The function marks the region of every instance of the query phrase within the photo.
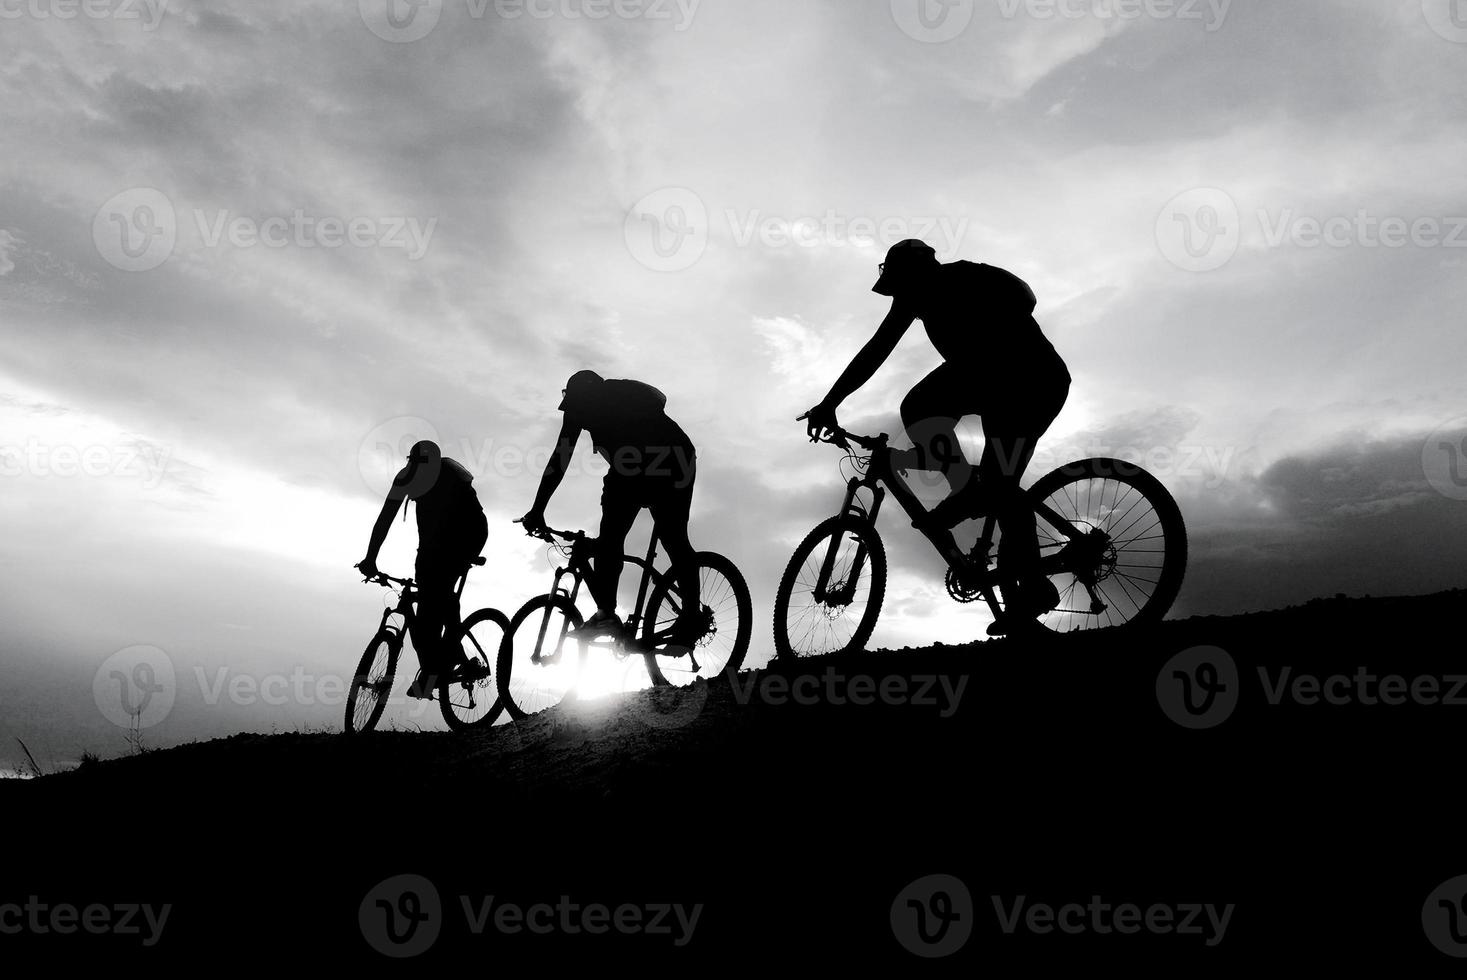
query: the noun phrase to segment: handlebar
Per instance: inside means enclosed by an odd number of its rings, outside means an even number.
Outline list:
[[[890,440],[888,434],[883,433],[878,436],[864,436],[850,432],[838,426],[834,426],[827,430],[827,435],[812,437],[812,441],[832,444],[849,451],[852,444],[868,451],[875,451],[885,448]],[[808,413],[797,417],[796,422],[806,421],[808,417]]]
[[[398,578],[379,572],[374,576],[366,576],[363,581],[386,586],[396,585],[405,588],[411,588],[415,585],[415,581],[410,578]]]
[[[549,527],[533,528],[525,526],[522,519],[515,519],[512,523],[521,524],[527,535],[543,540],[553,544],[557,538],[571,544],[588,540],[584,531],[571,532],[558,530]]]

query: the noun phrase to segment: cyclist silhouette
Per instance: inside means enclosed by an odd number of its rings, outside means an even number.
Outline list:
[[[368,579],[378,574],[376,559],[400,506],[406,520],[406,500],[416,503],[419,544],[414,575],[419,594],[418,613],[412,624],[412,639],[422,667],[408,691],[409,697],[433,699],[438,676],[461,666],[458,651],[442,651],[444,629],[460,618],[455,585],[479,555],[487,539],[487,523],[468,470],[454,460],[442,456],[439,445],[430,441],[420,441],[411,448],[406,464],[396,475],[372,531],[366,557],[356,566]]]
[[[687,532],[696,470],[696,451],[689,437],[665,412],[666,397],[659,389],[635,380],[607,380],[590,370],[575,373],[567,382],[559,409],[565,414],[555,450],[548,462],[531,510],[520,520],[529,532],[545,528],[545,508],[562,481],[582,430],[590,432],[594,449],[611,464],[603,482],[601,523],[593,553],[594,578],[587,583],[599,608],[581,630],[583,636],[616,634],[622,626],[615,612],[626,536],[640,511],[646,507],[653,516],[657,538],[665,548],[682,597],[681,612],[670,637],[670,646],[685,646],[702,631],[694,613],[701,608],[697,560]]]
[[[944,363],[917,384],[901,404],[901,419],[914,446],[893,458],[899,468],[941,471],[953,491],[926,518],[932,527],[947,530],[987,509],[998,517],[1002,534],[1000,567],[1006,571],[1007,613],[1028,620],[1055,608],[1060,599],[1056,588],[1039,570],[1039,551],[1032,510],[1024,505],[1020,481],[1040,439],[1066,402],[1071,379],[1068,369],[1032,315],[1037,302],[1031,289],[1017,276],[996,267],[964,261],[942,264],[927,244],[910,238],[891,247],[872,291],[894,299],[890,312],[818,406],[808,412],[808,433],[816,439],[836,427],[838,406],[868,381],[889,356],[914,320],[920,319]],[[982,417],[985,445],[976,473],[962,452],[956,433],[956,421],[969,414]],[[1007,632],[1008,625],[1000,620],[990,632]]]

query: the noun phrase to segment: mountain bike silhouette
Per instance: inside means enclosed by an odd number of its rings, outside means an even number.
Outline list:
[[[438,680],[437,695],[445,719],[450,728],[457,731],[493,725],[503,710],[492,680],[493,658],[499,649],[509,625],[507,617],[497,609],[484,607],[466,619],[448,624],[445,637],[456,637],[461,656],[448,675]],[[384,609],[380,626],[360,658],[347,698],[344,726],[347,733],[369,732],[377,725],[389,700],[402,648],[415,616],[418,594],[415,581],[379,574],[366,580],[392,588],[398,595],[397,603]],[[455,596],[461,598],[468,573],[459,578]],[[472,565],[480,568],[486,561],[481,557],[473,560]],[[451,639],[445,646],[450,650],[456,645]]]
[[[1158,621],[1175,601],[1185,570],[1187,548],[1184,522],[1176,503],[1159,481],[1137,466],[1120,460],[1096,458],[1068,464],[1041,478],[1027,493],[1036,515],[1042,571],[1060,590],[1060,606],[1040,617],[1036,625],[1057,632]],[[780,581],[775,603],[774,626],[777,656],[785,658],[849,652],[866,646],[878,618],[886,587],[887,557],[875,523],[888,489],[918,526],[928,511],[893,467],[887,435],[861,436],[836,428],[823,440],[847,450],[846,462],[854,468],[840,512],[817,526],[798,547]],[[996,620],[1002,617],[1004,604],[996,550],[997,518],[988,513],[974,547],[964,556],[948,531],[923,530],[948,563],[946,590],[960,604],[984,599]]]
[[[669,572],[656,570],[657,539],[654,533],[645,557],[625,556],[625,562],[642,569],[636,599],[619,635],[583,639],[572,635],[585,621],[576,604],[583,582],[594,575],[590,560],[594,540],[583,533],[548,530],[526,532],[551,543],[554,553],[566,563],[555,568],[551,591],[528,601],[512,618],[500,648],[496,670],[499,696],[510,716],[519,719],[575,696],[578,677],[593,648],[602,648],[623,661],[640,654],[652,685],[684,685],[737,671],[747,651],[752,633],[752,600],[744,577],[729,559],[711,552],[697,552],[703,633],[681,656],[666,643],[682,609],[677,579]],[[572,583],[568,589],[561,584],[568,575]]]

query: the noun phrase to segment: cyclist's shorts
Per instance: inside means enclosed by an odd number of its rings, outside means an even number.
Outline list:
[[[608,473],[603,484],[602,501],[603,511],[648,508],[657,522],[671,522],[686,525],[690,511],[696,472],[696,460],[692,452],[684,455],[665,472],[635,476],[618,475],[615,470]]]

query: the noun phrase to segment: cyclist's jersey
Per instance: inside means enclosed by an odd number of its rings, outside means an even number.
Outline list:
[[[1058,371],[1068,380],[1066,366],[1033,317],[1037,299],[1027,283],[1005,270],[985,264],[959,261],[941,265],[937,286],[913,306],[916,316],[921,319],[931,342],[947,362],[988,366],[998,369],[991,374],[996,381],[1016,380],[1015,373],[1031,377],[1037,372]]]
[[[393,494],[410,498],[417,511],[416,519],[420,545],[460,531],[467,522],[482,520],[483,510],[472,485],[473,475],[457,461],[443,457],[435,480],[425,488],[418,487],[419,475],[406,468],[400,471],[394,483]]]
[[[606,379],[565,408],[568,420],[590,434],[595,450],[612,464],[611,475],[649,475],[663,466],[678,465],[692,458],[693,446],[688,436],[665,412],[666,397],[659,389],[638,381]]]

